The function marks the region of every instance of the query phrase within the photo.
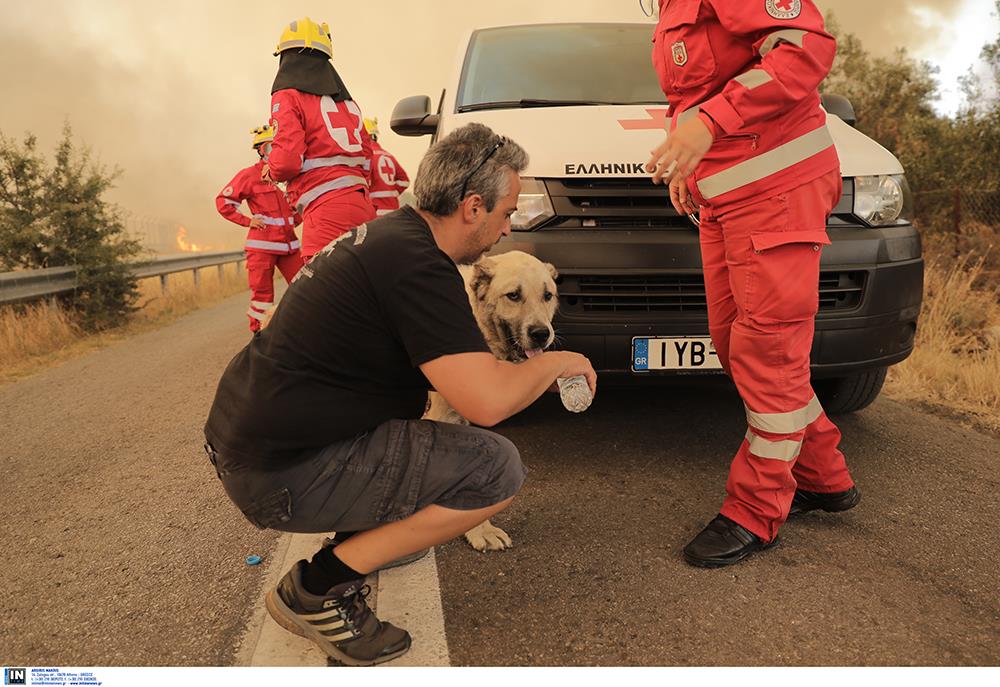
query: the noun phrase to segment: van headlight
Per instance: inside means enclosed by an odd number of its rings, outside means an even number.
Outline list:
[[[895,224],[901,217],[908,219],[910,204],[910,191],[903,175],[880,175],[878,176],[855,176],[854,206],[853,211],[856,216],[870,226],[883,226]]]
[[[521,183],[521,191],[518,197],[517,211],[511,216],[512,230],[525,231],[533,229],[554,216],[554,212],[552,204],[544,184],[541,180],[530,178],[522,178]]]

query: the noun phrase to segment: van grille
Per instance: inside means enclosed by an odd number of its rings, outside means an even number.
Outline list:
[[[662,185],[654,185],[649,178],[602,179],[546,179],[545,183],[552,202],[556,217],[545,225],[545,229],[614,228],[644,229],[681,229],[694,231],[694,226],[686,216],[678,215],[671,205],[667,188]]]
[[[674,274],[670,275],[641,275],[561,276],[559,285],[560,307],[567,312],[622,313],[646,312],[707,313],[704,282],[701,274]],[[819,311],[846,311],[859,307],[863,296],[866,272],[861,271],[841,272],[821,272],[819,288]]]

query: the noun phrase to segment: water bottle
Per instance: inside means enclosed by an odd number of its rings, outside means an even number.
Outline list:
[[[565,378],[558,378],[557,382],[562,402],[565,408],[570,411],[576,413],[582,412],[588,409],[592,402],[593,398],[589,386],[585,377],[581,375]]]

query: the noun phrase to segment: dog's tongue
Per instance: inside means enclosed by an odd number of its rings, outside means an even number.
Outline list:
[[[524,352],[527,358],[531,358],[534,357],[542,352],[541,349],[533,348],[535,349],[525,349]]]

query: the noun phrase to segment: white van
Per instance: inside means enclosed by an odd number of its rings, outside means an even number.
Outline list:
[[[557,266],[560,306],[555,325],[565,348],[586,354],[604,377],[633,380],[664,375],[720,371],[709,337],[696,219],[675,213],[665,187],[653,185],[643,167],[651,149],[662,141],[669,108],[651,64],[652,25],[641,23],[576,23],[511,26],[475,30],[464,42],[455,71],[433,113],[429,96],[414,96],[401,100],[393,111],[391,127],[399,135],[439,137],[469,122],[480,122],[518,142],[530,155],[512,235],[495,250],[523,250]],[[820,305],[811,360],[815,388],[829,413],[842,413],[862,409],[878,397],[888,366],[904,360],[912,350],[922,295],[923,267],[920,238],[911,224],[909,193],[900,163],[891,153],[852,127],[855,113],[844,97],[823,97],[842,167],[844,195],[827,223],[832,245],[824,248],[820,279]]]

